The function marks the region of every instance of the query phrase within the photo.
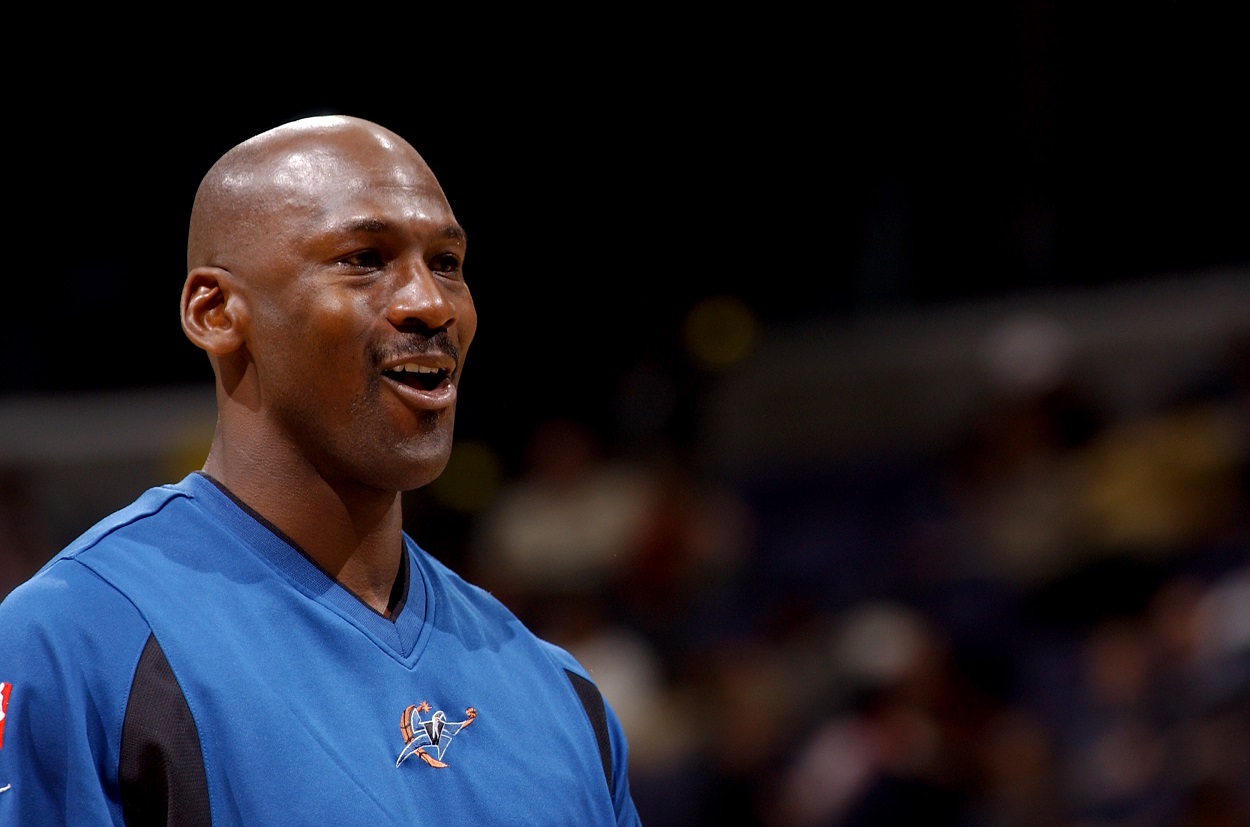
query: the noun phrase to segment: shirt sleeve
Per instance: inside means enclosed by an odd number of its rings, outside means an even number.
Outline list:
[[[612,791],[618,827],[640,827],[640,819],[633,800],[628,777],[628,745],[623,729],[613,710],[605,699],[604,705],[607,716],[609,733],[612,750],[613,778]]]
[[[131,603],[96,575],[71,558],[54,561],[30,581],[11,592],[0,606],[0,681],[4,686],[4,717],[0,721],[0,823],[36,827],[67,825],[123,825],[117,770],[122,725],[134,671],[150,632]]]
[[[618,827],[640,827],[640,819],[633,801],[629,784],[628,767],[628,743],[623,727],[606,698],[595,687],[594,691],[602,705],[604,716],[603,722],[607,733],[611,766],[609,786]],[[545,643],[554,660],[573,676],[577,676],[593,687],[593,682],[585,668],[566,650],[553,644]],[[588,707],[588,716],[595,717]],[[588,703],[583,696],[582,701],[584,706]]]

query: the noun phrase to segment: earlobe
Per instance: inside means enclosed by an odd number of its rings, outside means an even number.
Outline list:
[[[185,334],[194,344],[211,354],[221,356],[237,350],[243,343],[245,317],[241,299],[234,290],[233,277],[229,271],[214,267],[200,267],[192,270],[185,281],[181,299],[181,321]]]

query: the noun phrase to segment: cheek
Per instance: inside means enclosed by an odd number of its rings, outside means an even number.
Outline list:
[[[327,296],[311,297],[297,297],[283,306],[267,308],[258,333],[261,348],[284,374],[279,381],[299,381],[309,387],[321,386],[327,394],[340,394],[358,384],[361,367],[366,360],[368,327],[359,323],[362,311],[354,302]]]
[[[471,298],[467,294],[462,300],[458,315],[457,325],[458,333],[458,342],[462,356],[466,353],[474,337],[477,327],[477,316],[475,307]]]
[[[325,348],[330,351],[360,353],[370,331],[370,321],[375,317],[375,313],[364,296],[345,295],[334,293],[321,293],[307,296],[293,305],[290,310],[291,333],[299,342],[301,346]]]

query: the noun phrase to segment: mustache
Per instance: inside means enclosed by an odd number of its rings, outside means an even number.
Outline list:
[[[370,348],[370,355],[374,363],[379,365],[387,361],[404,359],[424,355],[437,354],[450,356],[456,364],[460,365],[460,349],[445,330],[430,333],[410,332],[402,333],[399,341],[389,343],[384,346],[376,345]]]

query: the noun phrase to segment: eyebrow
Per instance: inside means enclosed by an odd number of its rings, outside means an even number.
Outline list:
[[[346,221],[333,229],[344,232],[384,233],[394,229],[395,223],[374,217],[363,217]],[[444,238],[462,241],[466,240],[466,234],[463,228],[456,224],[450,224],[438,229],[437,236]]]

